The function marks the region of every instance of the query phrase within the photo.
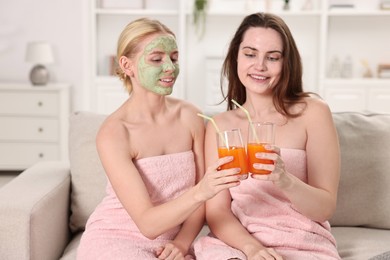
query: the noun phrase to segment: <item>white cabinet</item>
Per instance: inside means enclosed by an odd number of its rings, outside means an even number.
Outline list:
[[[94,109],[108,114],[128,96],[119,81],[115,77],[109,76],[109,56],[115,54],[116,42],[120,32],[129,21],[146,16],[160,20],[171,28],[176,34],[179,43],[181,72],[174,90],[174,96],[186,99],[194,103],[207,113],[213,113],[227,109],[225,104],[214,106],[209,103],[217,103],[221,100],[219,90],[220,64],[227,51],[228,45],[237,27],[245,16],[256,11],[268,11],[281,16],[290,27],[300,51],[304,68],[303,79],[305,90],[319,93],[329,104],[333,111],[343,111],[347,110],[360,111],[390,112],[388,103],[390,87],[390,79],[377,79],[377,65],[383,63],[390,63],[390,35],[389,31],[390,11],[379,10],[379,1],[349,0],[356,6],[352,8],[328,8],[332,0],[300,0],[290,1],[290,10],[283,10],[283,1],[221,0],[211,0],[208,11],[206,29],[203,39],[199,39],[193,24],[192,12],[193,0],[171,0],[167,1],[145,0],[135,8],[104,8],[95,0],[92,6],[92,62],[93,72],[91,88],[91,96]],[[342,64],[347,57],[351,57],[352,65],[352,73],[350,78],[334,78],[329,75],[330,64],[336,55]],[[363,78],[363,60],[368,64],[374,74],[372,78]],[[302,8],[308,2],[312,3],[309,9]]]
[[[0,89],[0,170],[22,170],[41,160],[67,160],[67,145],[69,106],[69,86],[65,84],[50,84],[43,87],[34,87],[30,85],[22,84],[9,84],[1,83]]]
[[[350,111],[363,111],[367,108],[366,99],[366,91],[365,87],[357,86],[346,87],[344,86],[329,86],[331,87],[326,87],[323,95],[328,104],[333,112]]]
[[[390,53],[388,49],[390,45],[390,32],[389,28],[390,20],[390,14],[389,10],[385,11],[378,9],[379,5],[378,1],[370,1],[354,0],[355,9],[335,9],[325,10],[324,19],[324,49],[322,50],[323,64],[322,74],[319,83],[319,92],[329,104],[332,111],[352,111],[390,113],[390,104],[389,100],[390,90],[390,79],[378,78],[377,68],[379,64],[386,64],[390,63]],[[341,71],[340,76],[335,78],[329,73],[332,68],[332,61],[335,57],[339,60],[342,71],[343,62],[347,62],[348,56],[352,63],[352,68],[351,75],[344,79]],[[363,78],[366,67],[362,64],[367,64],[372,73],[372,78]]]
[[[328,79],[323,82],[324,86],[323,97],[327,102],[332,110],[333,112],[352,111],[367,112],[390,113],[390,79],[358,79]]]
[[[388,86],[380,87],[372,87],[368,89],[368,104],[367,106],[370,111],[372,111],[380,113],[390,113],[390,82],[386,85]]]

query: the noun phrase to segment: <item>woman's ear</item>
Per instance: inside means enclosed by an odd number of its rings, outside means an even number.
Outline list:
[[[127,57],[125,56],[121,56],[118,63],[120,67],[125,74],[130,77],[132,77],[134,76],[133,65],[132,61]]]

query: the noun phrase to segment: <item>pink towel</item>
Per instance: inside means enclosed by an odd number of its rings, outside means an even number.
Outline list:
[[[82,260],[95,259],[113,259],[117,260],[122,259],[133,260],[146,259],[156,259],[153,250],[173,239],[179,231],[180,225],[163,234],[154,240],[151,240],[143,236],[116,196],[109,182],[106,189],[107,195],[91,215],[88,221],[79,246],[77,258]],[[161,204],[178,196],[190,187],[195,186],[195,169],[194,156],[192,151],[184,152],[140,159],[134,162],[142,177],[149,192],[150,197],[154,205]]]
[[[292,205],[280,190],[271,183],[256,180],[249,178],[230,190],[232,197],[232,211],[246,228],[251,233],[265,246],[274,248],[279,253],[287,260],[294,259],[327,259],[340,259],[335,246],[336,242],[330,231],[330,226],[328,222],[318,223],[311,220],[296,211]],[[242,259],[246,259],[242,252],[226,245],[213,237],[210,236],[199,239],[194,245],[196,256],[198,260],[220,259],[226,259],[236,257]],[[282,157],[285,163],[287,170],[302,180],[306,180],[306,154],[304,150],[288,149],[282,149]]]

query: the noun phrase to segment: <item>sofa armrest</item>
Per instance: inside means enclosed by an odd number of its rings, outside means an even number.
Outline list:
[[[0,253],[3,259],[59,259],[69,239],[69,230],[68,226],[69,214],[70,172],[68,163],[51,161],[53,162],[40,162],[27,169],[10,182],[0,189]]]

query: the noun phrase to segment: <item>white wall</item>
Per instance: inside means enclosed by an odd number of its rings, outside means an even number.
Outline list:
[[[84,70],[88,67],[88,50],[84,50],[89,36],[85,34],[89,19],[88,14],[88,9],[89,0],[0,0],[0,82],[6,82],[29,83],[29,74],[30,70],[33,65],[24,61],[27,42],[32,41],[47,41],[53,44],[54,51],[55,63],[51,64],[47,66],[51,74],[50,82],[62,82],[71,84],[73,93],[72,110],[80,110],[88,108],[88,100],[85,96],[85,85],[88,84],[88,71]]]
[[[91,0],[0,0],[0,82],[10,82],[29,83],[28,75],[33,64],[26,63],[24,59],[27,42],[32,41],[45,40],[51,42],[54,47],[56,62],[47,66],[51,73],[51,82],[63,82],[72,84],[72,102],[71,107],[73,111],[91,109],[96,98],[93,92],[94,88],[91,84],[92,77],[90,32],[91,16],[89,12]],[[207,85],[206,78],[206,56],[224,56],[229,41],[242,18],[238,15],[226,16],[215,15],[208,18],[209,22],[205,37],[202,41],[198,40],[191,25],[192,21],[188,20],[187,41],[191,43],[185,50],[185,57],[187,61],[184,83],[186,87],[186,99],[205,109],[209,104],[208,98],[204,96]],[[336,40],[328,43],[331,48],[343,52],[352,50],[355,54],[364,51],[363,55],[356,58],[370,60],[374,64],[388,61],[388,52],[375,51],[376,55],[371,55],[372,48],[386,51],[389,40],[387,34],[381,35],[385,30],[389,20],[388,16],[372,18],[369,17],[358,23],[357,29],[350,31],[348,37],[353,36],[354,42],[366,41],[363,48],[358,43],[351,48],[351,44],[344,46]],[[312,91],[318,91],[318,77],[320,73],[314,64],[318,59],[318,34],[304,34],[308,31],[315,32],[318,25],[318,17],[313,18],[304,17],[300,19],[296,17],[291,21],[286,17],[301,52],[304,64],[304,80],[306,89]],[[340,25],[340,21],[335,29],[331,22],[333,34],[329,37],[345,39],[344,32],[349,30]],[[355,18],[351,17],[346,20],[355,25],[360,17]],[[370,9],[376,8],[378,0],[370,1]],[[362,6],[369,1],[357,0],[362,10],[366,10]],[[117,35],[114,30],[111,38],[115,38],[115,43]],[[225,1],[231,4],[238,0]],[[334,56],[331,52],[326,58]],[[352,41],[341,41],[347,44]],[[361,36],[362,28],[365,35]],[[379,41],[374,39],[380,38],[384,38]],[[215,3],[223,0],[214,0]],[[332,20],[342,19],[337,17]],[[296,0],[295,3],[304,0]],[[370,21],[366,27],[366,21]]]

